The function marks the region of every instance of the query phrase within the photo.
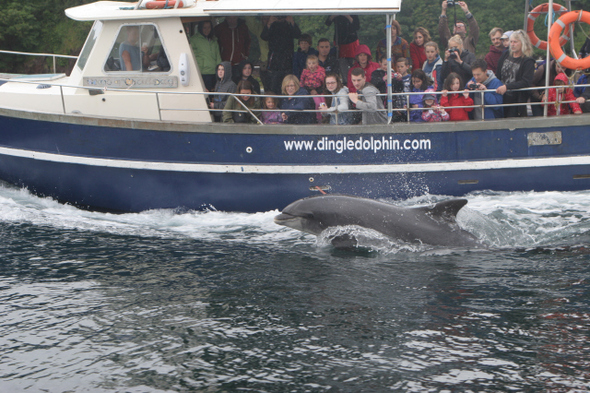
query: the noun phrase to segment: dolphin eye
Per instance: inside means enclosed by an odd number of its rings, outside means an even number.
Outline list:
[[[306,217],[306,218],[311,219],[315,218],[314,217],[314,214],[312,213],[308,213]]]

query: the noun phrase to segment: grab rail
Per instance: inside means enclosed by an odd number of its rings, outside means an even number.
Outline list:
[[[65,55],[61,55],[45,53],[38,53],[24,52],[14,51],[0,50],[0,53],[9,54],[22,55],[36,57],[48,57],[48,56],[53,58],[53,72],[56,73],[56,58],[78,59],[78,56]]]
[[[160,101],[158,98],[160,94],[173,95],[200,95],[209,96],[213,95],[232,96],[236,97],[243,96],[257,97],[263,99],[269,97],[283,99],[289,96],[281,95],[268,95],[227,93],[219,92],[178,92],[146,89],[138,90],[102,87],[100,88],[84,86],[42,82],[38,81],[24,80],[20,80],[0,77],[0,81],[28,84],[42,85],[50,87],[59,87],[64,114],[67,114],[65,106],[65,102],[63,88],[81,89],[103,93],[112,92],[141,93],[139,94],[151,93],[156,96],[158,108],[159,112],[170,110],[179,111],[206,111],[211,113],[216,112],[223,112],[225,109],[181,109],[177,108],[171,109],[160,108]],[[527,105],[549,105],[554,104],[558,101],[542,102],[535,102],[504,104],[486,105],[482,99],[482,104],[477,105],[445,107],[446,108],[480,108],[483,114],[485,108],[518,106]],[[262,109],[256,109],[255,112],[270,112],[275,111],[299,113],[320,113],[328,115],[333,113],[338,117],[338,111],[328,112],[321,110],[293,110],[277,108],[272,110]],[[407,96],[406,101],[408,104],[410,95],[417,95],[432,94],[438,96],[444,94],[440,91],[429,91],[427,92],[412,92],[394,93],[394,96]],[[412,108],[406,105],[406,108],[392,108],[393,112],[407,112],[407,122],[410,122],[410,113],[413,111],[421,111],[428,110],[428,108]],[[513,92],[522,91],[530,91],[550,89],[556,89],[564,86],[546,86],[509,90]],[[241,100],[237,99],[241,106],[256,120],[258,124],[264,124]],[[332,93],[325,95],[316,95],[290,96],[296,98],[333,97]],[[483,95],[487,92],[495,92],[494,88],[486,90],[470,90],[469,93],[478,93]],[[581,85],[574,85],[577,87],[590,87],[590,83]],[[576,101],[559,101],[559,103],[565,104],[574,102]],[[341,112],[361,112],[355,109]],[[388,94],[377,94],[378,97],[386,97]],[[242,112],[238,110],[226,110],[232,112]],[[463,94],[462,90],[453,94]],[[566,84],[565,88],[572,88]],[[384,108],[381,112],[388,112]]]

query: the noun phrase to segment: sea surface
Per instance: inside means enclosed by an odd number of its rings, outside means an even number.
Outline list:
[[[459,213],[458,222],[490,247],[472,250],[406,244],[383,238],[367,238],[365,247],[355,251],[335,250],[326,240],[273,224],[277,210],[252,214],[161,210],[119,215],[85,211],[32,195],[25,191],[0,184],[0,392],[584,392],[590,390],[590,192],[482,193],[468,195],[469,204]],[[450,198],[431,195],[395,203],[406,207],[432,204]]]

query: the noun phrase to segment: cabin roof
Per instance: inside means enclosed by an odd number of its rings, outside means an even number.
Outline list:
[[[69,18],[80,21],[139,19],[179,17],[196,17],[230,15],[270,15],[341,14],[372,14],[395,13],[400,12],[401,0],[324,0],[320,2],[316,0],[253,0],[249,1],[237,0],[197,0],[193,6],[174,9],[135,9],[137,2],[100,1],[67,9],[66,14]]]

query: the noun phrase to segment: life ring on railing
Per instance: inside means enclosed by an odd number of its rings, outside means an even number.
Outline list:
[[[558,38],[563,30],[572,23],[581,21],[590,25],[590,12],[581,10],[577,11],[571,11],[560,17],[551,27],[549,35],[549,47],[552,55],[561,66],[573,70],[578,70],[590,68],[590,56],[582,59],[576,59],[566,56],[562,48]]]
[[[146,9],[163,9],[174,8],[176,4],[176,0],[153,0],[146,2],[144,5]],[[177,8],[183,8],[184,4],[182,0],[180,0],[180,1]]]
[[[531,11],[529,12],[527,24],[527,34],[530,39],[532,44],[536,47],[542,50],[547,50],[547,42],[542,40],[535,34],[534,29],[534,24],[536,19],[539,15],[547,13],[549,8],[549,4],[545,3],[536,7]],[[553,4],[553,10],[561,15],[568,11],[564,6],[557,4]],[[567,31],[559,38],[560,45],[563,46],[569,39],[569,31]]]

